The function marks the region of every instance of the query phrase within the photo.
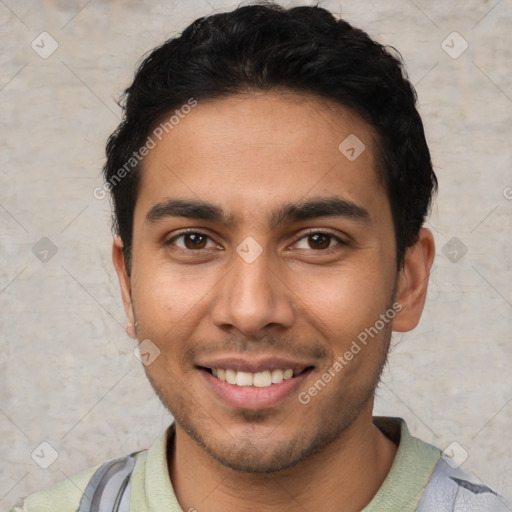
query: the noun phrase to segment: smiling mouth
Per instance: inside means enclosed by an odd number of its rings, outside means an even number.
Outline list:
[[[254,373],[243,371],[238,371],[233,369],[198,367],[220,380],[229,384],[244,387],[249,387],[264,388],[279,384],[286,380],[289,380],[305,373],[313,370],[314,366],[309,366],[301,370],[295,370],[290,368],[280,369],[266,370]]]

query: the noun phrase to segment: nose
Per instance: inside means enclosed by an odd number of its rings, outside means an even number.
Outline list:
[[[213,323],[218,327],[226,331],[232,331],[237,330],[245,336],[255,339],[259,339],[268,334],[270,330],[283,330],[292,326],[295,319],[295,311],[292,300],[293,294],[286,284],[283,276],[276,267],[263,252],[255,261],[248,262],[238,255],[234,256],[233,266],[217,288],[217,294],[212,303],[210,312]]]

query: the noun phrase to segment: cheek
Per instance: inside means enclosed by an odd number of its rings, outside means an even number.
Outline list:
[[[145,327],[154,330],[156,334],[164,329],[169,329],[175,325],[186,326],[188,317],[193,317],[205,308],[208,297],[208,291],[212,289],[213,284],[207,279],[193,279],[169,267],[153,265],[144,265],[144,271],[139,274],[138,279],[133,289],[133,298],[138,316]]]
[[[328,272],[324,269],[319,269],[297,277],[291,287],[296,295],[300,298],[299,305],[303,307],[303,313],[327,339],[337,338],[346,342],[347,338],[356,337],[360,332],[374,323],[389,305],[393,285],[392,280],[384,273],[382,268],[374,262],[373,265],[348,264]]]

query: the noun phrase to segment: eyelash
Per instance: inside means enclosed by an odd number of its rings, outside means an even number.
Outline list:
[[[165,245],[173,245],[174,241],[187,235],[194,234],[206,237],[211,240],[213,240],[210,236],[203,232],[193,229],[189,229],[184,231],[183,231],[174,236],[165,242]],[[201,251],[201,249],[195,250],[178,247],[177,249],[180,250],[190,252]]]
[[[316,234],[326,235],[337,242],[334,246],[323,249],[309,249],[309,250],[320,253],[326,253],[331,252],[339,246],[346,246],[350,244],[347,241],[343,240],[338,236],[327,230],[310,230],[296,239],[293,245],[295,245],[302,240]],[[177,234],[165,242],[165,246],[174,245],[175,241],[187,235],[194,234],[205,237],[212,241],[214,240],[206,233],[193,229],[188,229]],[[179,247],[176,249],[192,253],[195,252],[200,252],[205,249],[190,249]]]

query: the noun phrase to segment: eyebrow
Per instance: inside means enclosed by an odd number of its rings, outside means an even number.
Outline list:
[[[320,217],[339,217],[362,223],[371,224],[371,216],[365,208],[351,201],[335,196],[331,196],[300,201],[283,205],[272,211],[269,217],[271,227],[274,228],[289,223],[313,219]],[[154,205],[147,213],[145,222],[152,224],[168,217],[181,217],[221,223],[230,226],[235,226],[237,223],[232,215],[228,215],[218,206],[200,200],[178,199],[168,199]]]

